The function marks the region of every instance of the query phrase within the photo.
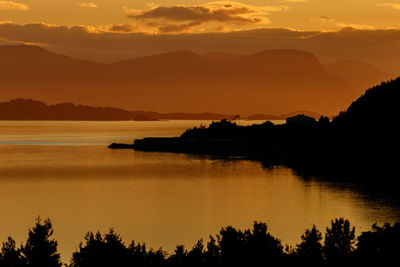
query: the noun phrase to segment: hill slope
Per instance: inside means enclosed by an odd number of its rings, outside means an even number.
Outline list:
[[[376,129],[384,134],[390,134],[387,132],[381,130],[389,128],[398,131],[396,123],[400,115],[399,103],[400,95],[400,77],[394,80],[382,83],[369,89],[349,106],[345,112],[341,112],[333,121],[334,124],[342,128],[360,128],[360,130],[372,129]],[[372,134],[366,131],[363,135],[370,135]]]

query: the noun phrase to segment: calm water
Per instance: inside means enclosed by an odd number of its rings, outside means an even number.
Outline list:
[[[293,245],[299,242],[302,232],[314,224],[323,231],[332,218],[344,217],[349,219],[359,232],[369,229],[374,222],[393,222],[400,219],[400,209],[396,200],[373,196],[352,185],[327,183],[298,177],[289,169],[284,168],[266,169],[256,162],[235,159],[227,160],[178,154],[142,152],[127,150],[110,150],[105,147],[112,142],[131,142],[133,138],[148,136],[175,136],[183,132],[186,128],[209,123],[196,121],[128,122],[12,122],[0,121],[0,243],[10,234],[18,243],[26,240],[28,228],[33,225],[35,217],[51,218],[55,227],[55,236],[59,243],[63,259],[66,263],[88,230],[105,232],[111,227],[121,234],[128,244],[130,240],[143,241],[155,248],[162,247],[170,252],[178,244],[182,243],[190,247],[199,239],[215,233],[223,226],[231,225],[242,228],[249,228],[254,220],[266,221],[272,234],[282,239],[284,243]]]

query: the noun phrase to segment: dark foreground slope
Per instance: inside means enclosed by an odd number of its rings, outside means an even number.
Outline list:
[[[225,120],[213,123],[208,127],[189,129],[178,138],[165,139],[151,138],[139,140],[135,140],[133,147],[138,150],[157,151],[167,151],[191,153],[215,154],[232,156],[238,155],[257,159],[268,165],[285,165],[302,172],[309,172],[335,174],[350,173],[359,173],[367,175],[384,174],[394,174],[398,165],[399,156],[398,156],[400,129],[397,124],[400,113],[398,106],[400,91],[400,78],[366,90],[364,95],[352,103],[346,111],[339,114],[331,123],[327,117],[322,117],[314,123],[296,123],[280,125],[273,125],[270,121],[260,125],[244,126],[239,126],[232,122]]]

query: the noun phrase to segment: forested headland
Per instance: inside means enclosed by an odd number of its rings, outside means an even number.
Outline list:
[[[241,126],[232,121],[226,120],[211,123],[208,127],[203,126],[186,130],[179,138],[148,138],[136,140],[132,147],[137,150],[154,151],[166,151],[203,154],[233,156],[242,156],[259,160],[268,166],[284,165],[304,173],[339,174],[360,174],[368,176],[372,176],[378,173],[392,176],[397,173],[398,159],[400,129],[399,124],[400,111],[398,107],[398,99],[400,99],[400,77],[395,80],[385,82],[368,90],[359,98],[350,105],[347,110],[342,112],[331,120],[327,117],[321,116],[318,121],[305,123],[301,122],[288,123],[281,125],[276,125],[268,121],[260,125]]]

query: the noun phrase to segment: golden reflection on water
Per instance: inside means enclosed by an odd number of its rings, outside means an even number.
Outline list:
[[[259,162],[240,160],[226,160],[180,154],[135,152],[130,150],[109,150],[105,146],[114,135],[117,142],[130,131],[132,136],[151,135],[157,130],[160,136],[179,134],[184,123],[165,122],[155,123],[151,126],[130,125],[122,123],[92,123],[89,128],[86,123],[71,122],[67,125],[56,121],[54,130],[50,124],[42,127],[40,122],[31,122],[26,126],[0,122],[0,173],[0,241],[11,235],[19,242],[26,240],[28,228],[32,226],[35,216],[50,217],[55,225],[55,236],[59,242],[64,262],[68,261],[88,230],[105,232],[111,227],[121,234],[128,244],[130,240],[143,241],[155,248],[161,247],[171,252],[175,245],[182,243],[190,247],[199,239],[218,232],[221,227],[229,225],[245,228],[250,227],[254,220],[266,221],[272,234],[292,245],[298,242],[303,231],[314,223],[323,231],[333,217],[347,217],[359,232],[369,229],[374,222],[392,222],[399,219],[398,209],[376,199],[372,200],[350,186],[339,187],[326,183],[302,179],[286,168],[264,169]],[[78,145],[80,137],[95,135],[90,144]],[[36,137],[43,137],[42,143],[26,144]],[[72,136],[66,143],[65,136]],[[15,130],[16,125],[21,128]]]

